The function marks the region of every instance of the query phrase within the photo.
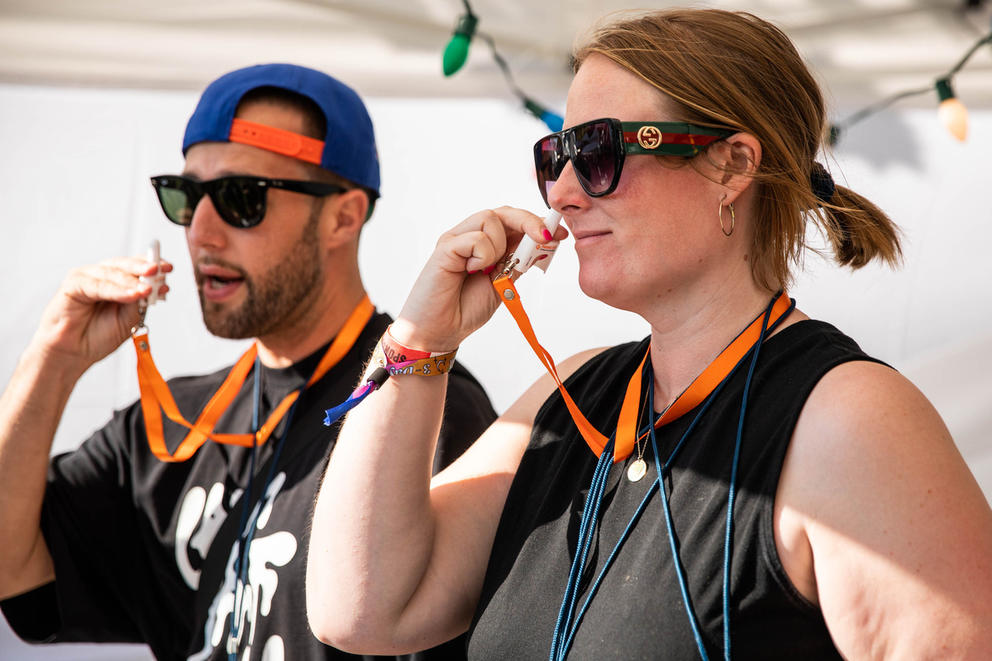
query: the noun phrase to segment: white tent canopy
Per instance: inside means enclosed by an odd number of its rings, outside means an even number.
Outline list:
[[[129,0],[6,0],[0,4],[0,81],[161,89],[198,89],[221,73],[253,61],[290,61],[331,71],[367,96],[435,97],[510,96],[484,41],[475,39],[466,70],[447,80],[441,74],[441,53],[464,6],[459,0],[366,0],[357,3],[320,0],[175,0],[165,3]],[[953,65],[977,37],[990,31],[990,9],[963,10],[964,0],[731,0],[689,4],[751,11],[783,27],[819,75],[837,106],[858,107],[897,91],[925,86]],[[470,4],[480,20],[478,30],[492,36],[523,89],[546,103],[560,103],[569,80],[568,56],[574,40],[600,16],[632,7],[660,7],[687,3],[649,1],[628,3],[621,0],[474,0]],[[984,49],[955,80],[957,93],[971,104],[992,104],[992,51]],[[919,101],[933,107],[935,96]]]
[[[150,238],[161,239],[163,256],[176,263],[169,300],[148,313],[157,363],[165,375],[207,371],[232,361],[244,344],[211,338],[202,325],[182,233],[163,219],[146,178],[182,168],[179,139],[200,87],[223,71],[261,61],[291,61],[322,68],[344,79],[366,96],[376,129],[383,168],[383,197],[363,236],[361,264],[373,302],[394,315],[439,233],[476,209],[507,204],[538,210],[543,206],[534,184],[528,146],[548,129],[521,111],[482,41],[475,40],[467,68],[448,80],[440,75],[440,53],[463,6],[456,0],[334,2],[270,0],[153,3],[118,0],[4,0],[0,7],[0,193],[6,218],[0,224],[0,303],[8,313],[0,330],[0,383],[6,383],[49,298],[70,268],[120,254],[142,254]],[[916,382],[942,414],[987,496],[992,495],[992,289],[987,235],[992,217],[985,193],[992,185],[987,153],[992,135],[992,49],[983,48],[956,79],[956,90],[972,111],[969,142],[957,143],[939,126],[931,97],[908,101],[851,128],[836,150],[822,157],[836,178],[878,203],[904,230],[905,265],[898,271],[872,266],[854,273],[836,268],[812,253],[791,292],[806,313],[832,322]],[[782,25],[810,61],[838,115],[902,89],[924,86],[951,66],[989,25],[989,9],[963,15],[957,2],[910,0],[756,0],[704,4],[747,9]],[[481,29],[493,36],[523,89],[542,102],[561,110],[568,81],[567,54],[576,32],[621,3],[586,0],[533,2],[473,1]],[[566,244],[546,275],[528,275],[519,286],[540,338],[559,360],[581,349],[642,337],[647,329],[643,321],[584,298],[576,286],[576,258]],[[459,356],[483,381],[501,410],[543,370],[503,312],[462,347]],[[72,448],[136,395],[133,352],[126,346],[82,377],[55,438],[57,449]],[[149,658],[140,649],[28,649],[0,625],[0,659]]]

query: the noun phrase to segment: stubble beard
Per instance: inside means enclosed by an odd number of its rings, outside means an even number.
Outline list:
[[[317,236],[318,215],[315,210],[311,215],[298,240],[275,266],[264,273],[252,276],[245,273],[243,283],[247,292],[244,300],[238,307],[228,310],[222,305],[205,300],[202,284],[198,287],[202,316],[207,329],[215,336],[231,339],[262,337],[290,325],[306,314],[307,299],[314,294],[322,276],[323,267]]]

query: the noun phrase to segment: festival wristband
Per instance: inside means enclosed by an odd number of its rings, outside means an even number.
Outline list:
[[[427,376],[439,375],[448,372],[451,368],[457,349],[446,352],[430,352],[421,350],[411,349],[401,344],[392,337],[387,328],[372,356],[370,364],[383,368],[388,371],[390,375],[400,375],[413,374]]]
[[[427,376],[439,375],[448,372],[451,368],[457,349],[449,352],[429,352],[411,349],[402,345],[391,336],[387,328],[376,347],[360,384],[346,401],[325,411],[324,426],[331,426],[373,392],[382,386],[391,375],[413,374]]]

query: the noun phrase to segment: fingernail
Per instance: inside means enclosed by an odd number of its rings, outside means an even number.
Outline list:
[[[553,237],[549,230],[546,227],[543,231],[543,237],[544,237],[546,241],[550,241],[554,238]]]
[[[540,261],[547,258],[549,256],[546,254],[542,254],[534,261]]]
[[[495,270],[496,266],[495,264],[485,268],[483,271],[484,274],[489,275]]]
[[[475,274],[479,272],[479,270],[477,269],[475,270],[470,270],[469,269],[468,274]]]

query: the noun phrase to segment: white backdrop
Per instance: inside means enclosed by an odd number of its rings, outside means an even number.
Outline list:
[[[897,367],[917,383],[938,407],[988,496],[992,496],[992,454],[986,431],[992,422],[992,276],[988,250],[992,214],[986,198],[992,183],[987,154],[992,141],[992,111],[973,111],[970,141],[956,144],[939,126],[934,110],[894,110],[853,128],[827,162],[835,177],[878,203],[904,228],[905,266],[898,272],[872,266],[855,273],[838,269],[812,254],[792,293],[805,313],[830,321],[857,339],[867,351]],[[181,170],[180,135],[197,96],[192,93],[0,86],[0,198],[4,217],[0,223],[0,304],[6,312],[0,331],[0,383],[6,383],[47,301],[70,268],[121,254],[142,254],[150,238],[161,239],[163,256],[176,264],[169,301],[151,308],[148,318],[156,360],[164,375],[210,371],[233,360],[245,344],[212,338],[202,326],[181,228],[169,225],[159,210],[147,176]],[[548,129],[503,99],[371,99],[367,100],[376,126],[383,169],[383,197],[363,237],[361,260],[369,295],[380,308],[396,314],[409,286],[441,231],[477,209],[509,203],[539,212],[543,207],[533,179],[529,145]],[[528,275],[519,286],[540,338],[558,360],[580,349],[644,336],[648,329],[642,320],[586,299],[577,288],[575,254],[564,245],[546,276]],[[490,324],[466,342],[458,355],[483,381],[500,411],[543,370],[503,310]],[[56,451],[72,448],[137,394],[133,353],[127,345],[85,375],[72,397],[56,437]],[[57,650],[28,648],[0,624],[0,659],[148,658],[141,649],[70,646]]]

